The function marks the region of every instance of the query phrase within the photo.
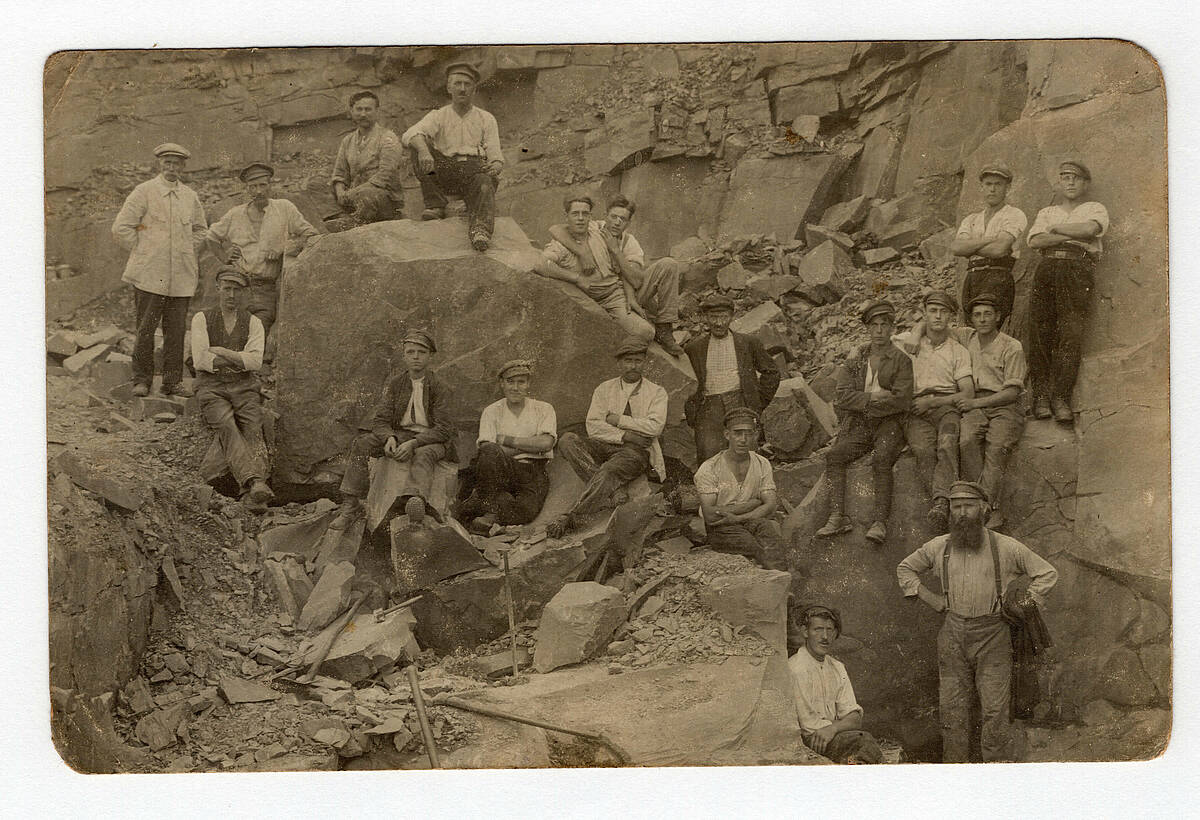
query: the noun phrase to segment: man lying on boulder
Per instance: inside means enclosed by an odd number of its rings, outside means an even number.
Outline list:
[[[623,486],[653,468],[660,481],[666,478],[665,464],[659,440],[667,419],[668,397],[665,389],[643,377],[647,348],[646,341],[630,337],[618,348],[616,355],[621,371],[621,376],[603,382],[594,390],[586,421],[587,438],[571,432],[563,434],[558,445],[558,452],[572,467],[586,485],[578,501],[564,514],[547,526],[546,531],[549,537],[560,537],[578,526],[581,518],[609,504],[620,503]]]
[[[511,360],[502,366],[498,375],[504,397],[485,408],[480,419],[477,454],[470,467],[467,486],[472,486],[470,493],[458,506],[455,516],[477,534],[486,534],[494,524],[516,525],[531,522],[540,512],[549,489],[546,465],[552,457],[557,437],[556,411],[549,403],[529,397],[532,367],[528,360]]]
[[[369,459],[383,455],[409,465],[408,482],[399,495],[411,520],[419,520],[424,514],[436,464],[447,457],[454,461],[455,431],[450,417],[454,401],[449,388],[429,368],[430,359],[437,350],[433,337],[426,330],[412,330],[403,339],[404,372],[389,379],[382,398],[370,417],[359,426],[363,431],[352,442],[348,465],[340,487],[343,498],[340,513],[330,525],[331,529],[343,529],[363,512],[363,502],[369,491]]]

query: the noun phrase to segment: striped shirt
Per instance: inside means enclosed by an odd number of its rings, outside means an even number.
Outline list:
[[[735,345],[732,333],[727,332],[724,338],[710,337],[707,353],[705,395],[717,395],[740,389],[740,380],[738,371]]]

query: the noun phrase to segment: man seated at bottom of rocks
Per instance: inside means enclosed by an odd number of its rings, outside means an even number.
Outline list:
[[[857,702],[851,682],[843,664],[828,653],[841,631],[841,618],[837,610],[815,604],[804,608],[799,616],[800,634],[805,643],[789,660],[788,665],[794,688],[796,710],[803,740],[811,749],[837,763],[883,763],[882,753],[876,739],[869,733],[861,730],[864,712]]]
[[[767,569],[787,571],[780,525],[772,518],[779,502],[769,460],[756,452],[759,432],[758,414],[746,407],[735,407],[724,415],[724,433],[728,447],[702,463],[693,479],[700,498],[701,510],[706,527],[709,547],[717,551],[745,555]]]
[[[621,344],[615,354],[621,369],[621,376],[600,383],[594,390],[586,420],[587,438],[568,432],[559,440],[558,451],[586,484],[579,499],[569,510],[547,526],[546,531],[550,537],[560,537],[578,526],[581,518],[600,509],[606,504],[620,503],[620,495],[625,484],[643,475],[652,466],[660,480],[666,480],[665,464],[659,440],[667,419],[668,397],[665,389],[643,377],[648,344],[640,339],[631,336]]]
[[[485,408],[480,419],[477,454],[470,467],[467,485],[472,488],[468,496],[459,503],[455,516],[477,534],[487,534],[493,525],[524,525],[536,518],[550,489],[546,466],[552,457],[557,437],[557,422],[555,410],[549,403],[529,397],[533,365],[527,360],[511,360],[503,365],[498,374],[504,397]]]

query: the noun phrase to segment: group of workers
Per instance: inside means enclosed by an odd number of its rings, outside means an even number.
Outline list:
[[[700,304],[705,333],[681,348],[673,331],[679,315],[679,265],[670,257],[650,262],[629,228],[637,207],[627,196],[613,196],[599,220],[591,197],[573,194],[531,273],[571,283],[599,304],[627,335],[614,351],[614,375],[594,388],[583,434],[559,431],[554,406],[532,396],[536,363],[510,359],[495,374],[501,398],[481,410],[474,457],[461,473],[461,492],[449,510],[433,509],[429,497],[435,466],[456,461],[455,398],[432,364],[438,348],[430,329],[412,328],[402,338],[403,371],[393,374],[350,446],[335,530],[363,515],[372,458],[388,457],[409,466],[401,498],[410,517],[452,515],[476,534],[538,518],[550,488],[547,465],[558,454],[584,485],[570,509],[545,524],[548,537],[564,537],[580,529],[597,512],[625,501],[628,484],[639,478],[668,479],[660,438],[669,420],[667,391],[644,376],[652,341],[671,357],[687,356],[698,385],[684,407],[698,456],[694,482],[710,548],[748,556],[766,569],[788,570],[771,463],[758,452],[761,412],[774,397],[782,374],[759,340],[730,330],[735,304],[719,293]],[[901,589],[947,616],[938,641],[944,759],[966,760],[971,693],[983,704],[983,758],[1006,759],[1012,647],[1002,609],[1004,590],[1016,576],[1028,576],[1027,605],[1037,607],[1056,580],[1055,570],[1024,545],[995,531],[1004,523],[998,500],[1004,471],[1025,425],[1026,360],[1021,343],[999,329],[1014,308],[1012,269],[1028,219],[1005,200],[1014,174],[999,162],[979,174],[985,208],[963,220],[951,250],[969,261],[961,295],[968,325],[953,327],[960,306],[952,294],[934,289],[922,297],[920,322],[897,336],[895,307],[885,300],[871,302],[859,314],[870,339],[838,368],[835,406],[841,422],[825,457],[830,514],[817,536],[834,537],[854,530],[846,509],[847,468],[871,452],[875,506],[865,539],[879,545],[887,540],[894,463],[907,443],[929,497],[929,521],[938,535],[908,556],[896,569]],[[163,335],[162,393],[185,396],[183,342],[189,302],[198,282],[197,250],[206,243],[219,260],[216,308],[196,312],[190,325],[196,396],[249,509],[262,510],[271,498],[258,380],[287,262],[317,241],[319,234],[290,201],[271,197],[272,166],[257,161],[239,173],[248,197],[209,228],[199,197],[180,179],[189,151],[168,142],[155,148],[160,173],[131,192],[112,227],[115,237],[131,251],[124,279],[134,287],[137,335],[133,358],[134,395],[147,396],[154,377],[154,336],[160,323]],[[473,103],[479,72],[460,62],[446,68],[449,104],[426,115],[400,137],[378,123],[379,97],[367,90],[352,96],[349,112],[355,126],[338,147],[330,189],[343,214],[329,227],[341,229],[397,218],[402,214],[401,161],[406,149],[422,188],[424,221],[444,218],[449,194],[467,201],[467,240],[477,252],[490,247],[496,183],[504,162],[496,119]],[[1070,423],[1069,399],[1079,366],[1081,332],[1108,217],[1103,206],[1085,197],[1092,177],[1082,161],[1062,162],[1058,189],[1066,203],[1040,210],[1026,243],[1041,254],[1032,279],[1032,413]],[[829,654],[842,629],[841,613],[829,606],[807,606],[793,618],[800,645],[790,661],[802,736],[812,748],[840,761],[879,762],[879,745],[862,728],[862,714],[844,666]],[[929,569],[940,577],[942,593],[931,592],[919,579]]]

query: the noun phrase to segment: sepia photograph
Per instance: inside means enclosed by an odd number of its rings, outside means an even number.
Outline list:
[[[845,765],[1155,761],[1171,744],[1173,717],[1172,481],[1166,85],[1155,56],[1130,39],[868,40],[96,49],[56,50],[43,62],[47,634],[33,634],[48,660],[49,739],[66,765],[82,774]]]

